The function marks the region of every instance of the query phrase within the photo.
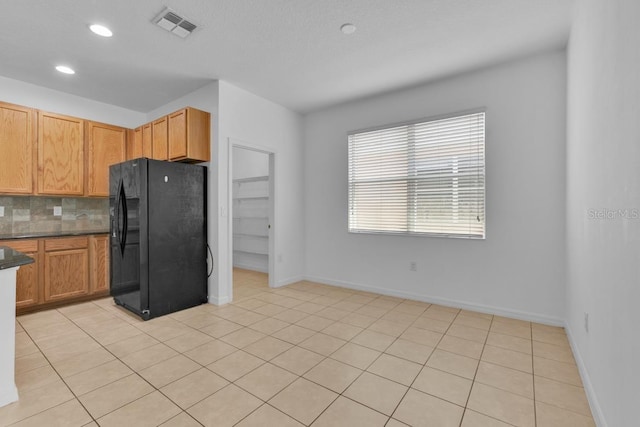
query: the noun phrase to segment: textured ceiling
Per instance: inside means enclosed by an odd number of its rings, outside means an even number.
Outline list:
[[[572,0],[54,0],[13,0],[3,2],[3,22],[0,26],[0,75],[143,112],[147,112],[216,79],[221,79],[302,113],[333,104],[413,85],[539,51],[564,46],[569,33]],[[188,39],[181,39],[152,24],[152,20],[167,5],[200,27]],[[93,22],[106,24],[115,35],[108,40],[94,35],[86,28]],[[65,76],[53,69],[60,62],[76,68],[76,76]],[[356,34],[345,36],[338,28],[348,21],[358,27]]]

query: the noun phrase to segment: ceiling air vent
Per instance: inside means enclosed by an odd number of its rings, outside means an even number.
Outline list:
[[[182,38],[185,38],[193,32],[197,27],[197,26],[179,15],[169,8],[166,8],[152,21],[162,28]]]

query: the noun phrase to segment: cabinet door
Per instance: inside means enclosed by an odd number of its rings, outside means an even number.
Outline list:
[[[168,141],[169,159],[188,162],[201,162],[210,160],[210,114],[206,112],[189,107],[175,112],[168,116]]]
[[[152,127],[152,158],[158,160],[168,160],[168,121],[166,116],[153,122]]]
[[[20,267],[17,273],[16,284],[16,307],[25,307],[38,304],[39,274],[39,256],[37,252],[23,252],[28,256],[34,259],[34,263],[23,266]]]
[[[77,296],[89,294],[89,280],[88,237],[69,237],[71,238],[44,239],[44,302],[55,301]]]
[[[74,249],[49,252],[45,252],[45,268],[44,297],[46,302],[64,299],[77,296],[86,295],[89,293],[88,260],[88,249]]]
[[[153,124],[149,123],[142,126],[142,152],[141,157],[152,158],[152,125]]]
[[[73,195],[80,196],[84,195],[84,149],[83,120],[76,118],[43,112],[39,112],[38,131],[38,192],[42,194],[61,195]]]
[[[169,159],[174,159],[187,158],[187,108],[168,115],[168,131],[169,133],[168,140]]]
[[[127,146],[127,159],[129,160],[143,157],[152,158],[152,124],[149,123],[130,131]]]
[[[0,193],[28,194],[33,192],[34,138],[34,110],[5,103],[0,103],[0,154]]]
[[[109,289],[109,261],[108,257],[109,249],[109,239],[108,234],[104,236],[92,236],[90,240],[90,272],[91,276],[90,281],[90,293],[94,293],[106,291]]]
[[[0,246],[7,246],[21,252],[34,259],[34,263],[22,266],[18,269],[16,281],[16,307],[25,307],[38,304],[39,276],[39,268],[40,264],[38,250],[38,240],[10,240],[0,242]]]
[[[127,160],[129,160],[137,158],[142,157],[142,127],[139,127],[134,130],[129,130],[129,137],[127,141]]]
[[[88,196],[109,196],[109,166],[125,161],[126,155],[126,136],[127,130],[119,127],[93,122],[88,122],[87,127],[87,150],[88,154],[87,171],[88,178],[87,193]]]

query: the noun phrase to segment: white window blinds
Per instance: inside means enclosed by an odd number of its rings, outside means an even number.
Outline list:
[[[485,112],[478,112],[439,119],[423,121],[375,130],[348,134],[349,154],[349,232],[408,234],[415,235],[435,235],[452,237],[485,238]]]

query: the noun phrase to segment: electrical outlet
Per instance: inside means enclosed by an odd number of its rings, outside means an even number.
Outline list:
[[[278,262],[282,262],[283,260],[283,256],[282,254],[278,254],[277,259]]]
[[[54,206],[53,209],[53,216],[62,216],[62,206]]]
[[[409,270],[412,271],[417,271],[417,262],[413,261],[411,263],[410,261]]]
[[[585,312],[584,315],[584,327],[586,332],[588,333],[589,331],[589,313]]]
[[[5,213],[4,212],[4,206],[0,206],[0,217],[4,217]]]

